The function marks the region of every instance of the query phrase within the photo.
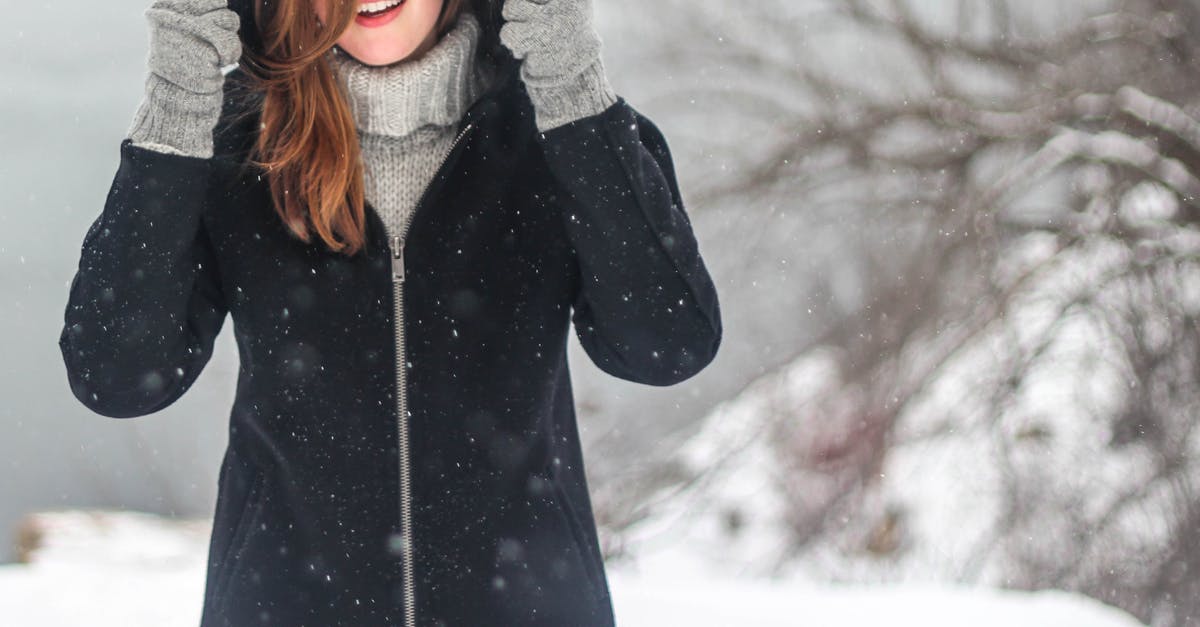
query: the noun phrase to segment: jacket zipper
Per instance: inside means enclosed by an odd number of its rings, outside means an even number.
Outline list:
[[[436,170],[434,176],[424,190],[417,204],[404,221],[399,234],[394,234],[390,239],[395,316],[397,367],[396,371],[398,419],[397,424],[398,440],[400,492],[401,549],[403,561],[403,587],[405,606],[405,627],[416,627],[415,598],[415,589],[412,558],[414,545],[411,515],[411,463],[409,452],[405,357],[405,330],[403,306],[403,291],[405,276],[404,247],[408,229],[414,217],[425,202],[430,189],[459,142],[472,127],[474,123],[468,123],[457,136]]]

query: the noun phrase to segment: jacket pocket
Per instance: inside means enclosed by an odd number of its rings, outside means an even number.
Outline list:
[[[261,471],[256,470],[241,511],[236,522],[228,544],[222,556],[214,588],[214,600],[219,608],[226,605],[228,583],[232,580],[254,526],[258,521],[262,506],[262,494],[265,476]]]
[[[592,550],[592,544],[589,540],[583,525],[577,516],[565,491],[556,477],[550,480],[553,487],[553,499],[556,507],[560,512],[572,536],[575,546],[576,554],[582,563],[583,567],[598,598],[603,598],[606,593],[606,586],[602,575],[598,570],[602,568],[601,557]]]

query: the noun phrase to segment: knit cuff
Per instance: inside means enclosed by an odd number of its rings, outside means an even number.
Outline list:
[[[594,62],[577,75],[556,83],[537,84],[537,79],[523,78],[535,111],[535,121],[538,131],[542,133],[575,120],[600,113],[617,101],[617,95],[609,82],[602,59],[598,55]]]
[[[220,91],[210,94],[200,94],[186,90],[150,72],[145,83],[145,94],[127,134],[134,144],[150,147],[173,147],[179,154],[209,159],[213,154],[213,131],[220,117],[224,93]]]
[[[133,141],[131,145],[167,154],[180,155],[186,156],[184,152],[170,145],[147,142],[141,142]]]

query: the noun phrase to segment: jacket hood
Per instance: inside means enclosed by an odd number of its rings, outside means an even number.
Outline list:
[[[473,11],[482,28],[477,54],[481,60],[496,64],[501,76],[516,68],[517,61],[507,49],[500,43],[499,30],[503,23],[501,12],[504,0],[465,0],[465,5],[462,10]],[[244,50],[251,50],[260,54],[263,50],[263,38],[254,15],[254,5],[259,0],[229,0],[228,7],[239,15],[240,21],[239,35]],[[307,2],[311,0],[291,0],[299,2]]]

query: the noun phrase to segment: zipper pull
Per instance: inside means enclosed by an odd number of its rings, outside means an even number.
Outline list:
[[[404,248],[404,240],[398,235],[393,235],[392,260],[393,280],[399,282],[403,282],[405,273],[403,252]]]

